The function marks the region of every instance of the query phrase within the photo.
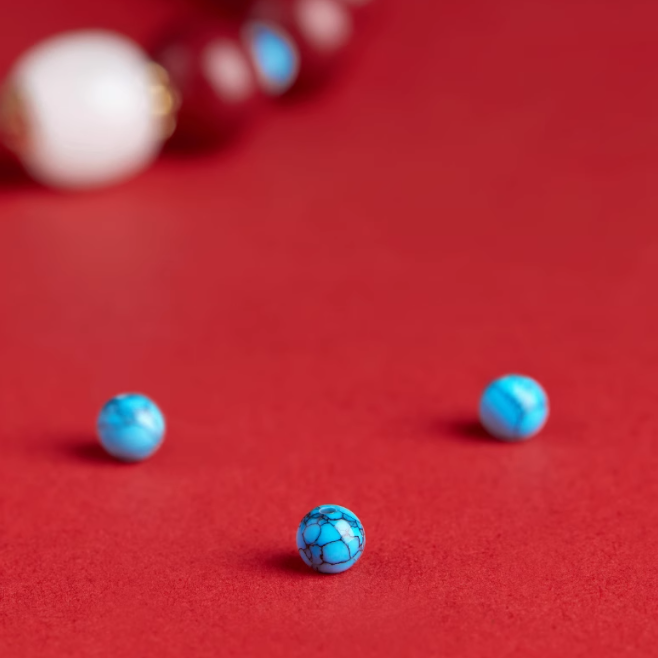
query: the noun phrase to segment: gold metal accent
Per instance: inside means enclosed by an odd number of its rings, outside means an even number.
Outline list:
[[[30,145],[30,135],[29,116],[25,102],[18,88],[10,82],[0,89],[0,140],[12,151],[20,156],[26,152]],[[171,83],[167,70],[152,61],[149,65],[149,73],[151,80],[150,89],[152,100],[153,113],[161,120],[162,139],[166,140],[172,135],[176,127],[176,115],[180,106],[180,96]]]
[[[24,153],[27,149],[29,145],[29,125],[25,103],[16,87],[8,83],[0,92],[0,139],[9,149],[18,154]]]
[[[173,133],[177,123],[176,116],[179,109],[181,100],[180,95],[171,83],[170,77],[165,68],[154,62],[150,62],[149,66],[149,70],[152,81],[151,86],[151,93],[153,101],[153,113],[162,120],[162,131],[164,140],[168,139]]]

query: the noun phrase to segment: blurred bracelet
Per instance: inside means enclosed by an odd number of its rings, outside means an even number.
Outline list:
[[[197,20],[171,30],[147,53],[129,38],[106,30],[73,31],[50,37],[25,52],[13,66],[0,94],[0,139],[34,179],[53,188],[76,189],[99,187],[123,181],[141,172],[156,158],[168,138],[190,145],[215,145],[235,135],[252,121],[264,99],[319,85],[333,73],[350,49],[354,28],[366,0],[267,0],[250,5],[241,18]]]

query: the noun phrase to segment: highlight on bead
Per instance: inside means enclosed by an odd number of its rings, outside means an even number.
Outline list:
[[[300,29],[312,45],[321,51],[330,52],[335,51],[346,45],[352,36],[353,26],[351,14],[338,0],[298,0],[294,7],[295,17]]]

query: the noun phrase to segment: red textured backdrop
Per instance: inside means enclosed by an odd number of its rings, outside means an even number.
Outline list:
[[[109,191],[63,196],[8,177],[0,183],[0,651],[3,656],[136,656],[399,657],[488,658],[655,656],[658,528],[658,433],[656,379],[658,360],[658,7],[650,2],[585,0],[390,0],[363,33],[363,52],[325,94],[272,109],[243,141],[224,151],[197,157],[167,156],[137,180]],[[22,0],[2,16],[0,70],[31,42],[60,29],[101,25],[147,40],[184,8],[183,0],[116,0],[112,2]],[[551,395],[553,415],[544,434],[524,445],[502,445],[484,438],[473,422],[478,396],[487,380],[510,370],[538,377]],[[105,398],[124,390],[141,390],[161,403],[171,429],[156,458],[137,467],[114,464],[93,443],[94,416]],[[367,529],[368,547],[358,566],[338,577],[317,577],[295,556],[294,535],[303,513],[320,503],[341,503],[357,512]]]

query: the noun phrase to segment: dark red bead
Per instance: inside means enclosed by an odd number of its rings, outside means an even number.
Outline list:
[[[277,26],[289,35],[299,52],[299,72],[293,86],[297,88],[313,86],[322,81],[336,69],[350,49],[353,36],[354,23],[352,13],[345,0],[261,0],[255,4],[250,14],[250,21]]]
[[[245,17],[249,12],[254,4],[255,0],[213,0],[213,4],[222,14],[234,17]]]
[[[175,139],[189,143],[210,143],[225,139],[237,133],[253,115],[262,98],[252,61],[242,42],[239,25],[229,21],[213,21],[204,24],[196,23],[175,31],[155,49],[155,59],[168,72],[173,87],[179,96],[179,107]]]

